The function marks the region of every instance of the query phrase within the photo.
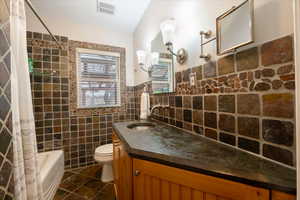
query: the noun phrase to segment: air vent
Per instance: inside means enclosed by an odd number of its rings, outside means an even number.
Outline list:
[[[115,6],[111,4],[102,2],[99,0],[97,0],[97,12],[104,13],[112,15],[114,15],[115,11]]]

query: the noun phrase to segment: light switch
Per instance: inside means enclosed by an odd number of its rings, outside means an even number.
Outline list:
[[[194,72],[195,73],[190,73],[190,84],[191,86],[195,86],[196,82],[196,73]]]

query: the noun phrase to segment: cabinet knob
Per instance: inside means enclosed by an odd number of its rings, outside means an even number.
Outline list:
[[[134,175],[135,176],[139,176],[140,175],[140,171],[139,170],[135,170]]]

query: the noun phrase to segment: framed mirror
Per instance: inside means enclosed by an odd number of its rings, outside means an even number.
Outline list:
[[[230,52],[238,48],[254,42],[253,20],[254,16],[253,0],[247,0],[239,6],[233,8],[217,18],[216,22],[217,32],[217,51],[218,55],[222,55],[226,53]]]
[[[151,52],[153,53],[155,52],[159,54],[159,61],[157,65],[152,66],[152,70],[150,76],[152,84],[152,90],[153,94],[171,93],[175,91],[175,80],[174,63],[174,59],[173,55],[171,55],[164,44],[161,32],[159,32],[159,34],[152,40],[151,45]]]

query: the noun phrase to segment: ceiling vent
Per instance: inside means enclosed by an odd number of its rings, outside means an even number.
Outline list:
[[[102,2],[99,0],[97,0],[97,12],[103,13],[107,14],[114,15],[115,11],[115,6],[111,4]]]

